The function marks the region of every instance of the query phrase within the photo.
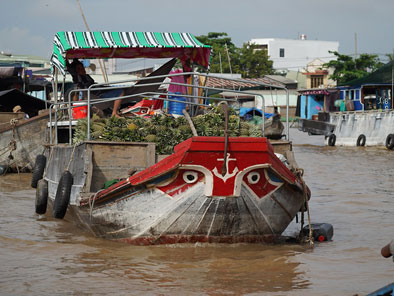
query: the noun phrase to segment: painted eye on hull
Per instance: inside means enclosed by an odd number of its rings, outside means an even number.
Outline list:
[[[198,179],[198,173],[193,171],[187,171],[183,173],[183,179],[186,183],[190,184],[195,183]]]
[[[259,182],[260,178],[260,173],[256,172],[252,172],[247,175],[247,179],[249,184],[257,184]]]

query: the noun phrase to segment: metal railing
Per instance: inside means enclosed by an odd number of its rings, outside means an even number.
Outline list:
[[[57,126],[58,128],[58,116],[57,112],[68,110],[69,145],[72,145],[72,112],[73,108],[86,104],[87,108],[87,140],[90,140],[90,132],[91,110],[92,106],[102,103],[115,102],[116,100],[142,97],[162,100],[170,102],[175,102],[184,103],[190,106],[200,106],[210,108],[210,105],[189,101],[178,100],[173,98],[180,97],[196,100],[223,101],[236,103],[240,108],[240,102],[236,99],[230,99],[211,97],[207,95],[208,91],[233,93],[236,95],[247,95],[262,98],[262,133],[264,137],[265,109],[265,99],[263,95],[254,92],[244,91],[222,88],[211,87],[179,82],[165,81],[165,78],[169,78],[179,76],[201,76],[207,78],[212,77],[219,78],[208,74],[193,72],[178,73],[149,77],[139,78],[94,84],[86,89],[75,89],[70,91],[66,101],[59,102],[55,101],[49,108],[50,144],[53,144],[53,136],[52,127],[55,131],[55,143],[58,144]],[[167,85],[182,86],[194,90],[198,89],[203,91],[202,95],[167,93],[156,91],[149,91],[110,98],[93,98],[92,94],[96,91],[119,89],[126,89],[130,87],[137,89],[143,87],[158,87]],[[220,77],[221,80],[225,80],[242,83],[253,84],[257,86],[273,87],[286,90],[286,139],[289,140],[289,92],[287,88],[244,79],[224,78]],[[86,100],[72,101],[72,97],[81,92],[86,94]],[[123,85],[137,82],[144,81],[144,83],[127,86]],[[153,82],[149,83],[149,80],[156,80],[162,78],[160,82]],[[54,122],[52,122],[52,113],[55,109]],[[73,103],[79,103],[79,106],[73,106]]]

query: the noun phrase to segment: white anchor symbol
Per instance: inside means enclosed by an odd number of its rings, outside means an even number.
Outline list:
[[[221,179],[225,182],[230,178],[234,176],[235,176],[238,171],[238,167],[235,167],[232,173],[230,174],[229,174],[228,170],[224,176],[218,172],[217,168],[215,167],[212,171],[215,176]],[[228,169],[228,164],[230,160],[235,161],[236,161],[236,158],[228,158],[230,157],[230,153],[227,153],[226,162],[226,166]],[[218,161],[224,161],[224,159],[222,158],[218,159],[216,160]]]

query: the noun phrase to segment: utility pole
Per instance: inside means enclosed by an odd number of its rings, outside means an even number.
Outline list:
[[[219,59],[220,69],[220,73],[223,73],[222,65],[221,54],[219,50]]]
[[[356,59],[358,54],[357,51],[357,34],[356,32],[354,37],[355,45],[355,59]]]

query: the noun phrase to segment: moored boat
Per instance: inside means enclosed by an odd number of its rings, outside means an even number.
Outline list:
[[[157,163],[134,175],[121,179],[119,173],[144,164],[134,162],[134,167],[125,165],[126,151],[123,144],[115,143],[85,143],[76,147],[74,151],[71,147],[53,147],[46,178],[48,182],[50,203],[54,204],[63,198],[56,188],[68,186],[60,180],[67,159],[72,159],[69,168],[73,175],[73,184],[70,197],[69,213],[81,224],[97,236],[137,244],[149,244],[195,242],[270,242],[278,238],[302,207],[310,193],[296,174],[274,154],[274,148],[266,138],[228,138],[227,151],[224,137],[193,137],[175,147],[174,153]],[[130,159],[141,150],[141,142],[128,145]],[[146,152],[138,154],[139,161],[144,160],[145,164],[151,163],[147,157],[153,144],[145,146]],[[122,155],[108,159],[96,155],[102,153],[104,149]],[[101,189],[108,178],[116,179],[116,183],[105,189]],[[62,212],[67,205],[55,206],[55,212]],[[277,149],[286,149],[282,142]]]
[[[30,172],[34,167],[36,156],[43,152],[43,144],[47,142],[47,126],[49,115],[48,110],[45,110],[45,102],[20,91],[16,89],[13,89],[0,92],[0,104],[3,110],[9,112],[0,112],[0,165],[4,167],[6,171],[10,171],[15,172],[19,171]],[[25,118],[25,112],[20,112],[16,113],[10,112],[15,105],[21,106],[22,110],[29,114],[30,118]]]
[[[122,142],[90,141],[88,127],[86,140],[74,145],[53,143],[46,152],[46,166],[37,190],[36,211],[40,214],[45,213],[47,200],[51,206],[54,217],[74,221],[91,231],[95,236],[140,245],[203,242],[235,243],[240,242],[271,242],[278,238],[298,213],[305,210],[311,193],[302,179],[302,170],[296,165],[288,135],[286,140],[269,141],[266,137],[229,137],[227,103],[224,102],[224,136],[216,137],[194,136],[176,145],[172,154],[165,156],[156,156],[154,142]],[[206,46],[195,43],[189,46],[179,45],[173,53],[187,59],[186,63],[201,61],[202,57],[209,58],[209,54],[201,52]],[[157,57],[161,51],[171,58],[171,45],[158,44],[154,51],[151,43],[149,47],[130,46],[121,48],[121,54],[133,56],[137,52],[144,56],[152,52]],[[84,47],[79,53],[75,45],[70,51],[72,55],[96,56],[100,51],[88,51]],[[213,99],[202,95],[190,96],[183,95],[192,99]],[[111,56],[115,56],[119,46],[103,53],[111,52]],[[160,98],[177,102],[173,95]],[[199,102],[189,101],[190,105],[200,106]],[[192,128],[193,124],[189,116],[185,114]],[[91,105],[95,101],[86,103],[89,111]],[[198,75],[192,72],[184,75]],[[201,55],[193,54],[194,49]],[[68,57],[66,50],[63,59]],[[148,33],[140,36],[152,36]],[[192,88],[197,86],[184,84]],[[208,65],[205,59],[202,64]],[[181,54],[183,48],[185,55]]]

